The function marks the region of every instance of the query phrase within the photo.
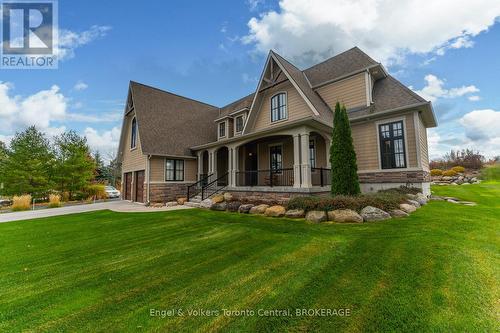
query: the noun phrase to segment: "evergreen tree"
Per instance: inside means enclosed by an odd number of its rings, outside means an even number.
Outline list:
[[[335,107],[334,122],[330,151],[331,171],[331,191],[332,195],[356,195],[360,193],[360,189],[357,171],[357,167],[356,156],[353,143],[350,124],[345,106],[337,102]]]
[[[95,163],[91,156],[89,148],[87,144],[86,138],[80,136],[73,131],[69,131],[62,134],[55,139],[55,144],[57,157],[55,177],[57,185],[60,191],[68,191],[70,201],[76,192],[84,190],[94,177],[95,167]]]
[[[2,164],[2,169],[5,194],[15,195],[16,194],[31,194],[34,198],[45,196],[52,186],[52,179],[51,179],[54,156],[48,140],[43,133],[37,130],[35,126],[31,126],[21,133],[16,133],[10,144],[10,148],[7,152],[7,157]]]
[[[4,167],[8,157],[7,153],[8,153],[6,145],[2,142],[0,140],[0,195],[2,195],[4,191],[4,179],[3,181],[4,175]]]
[[[95,163],[95,179],[100,182],[105,181],[109,181],[108,171],[106,166],[104,164],[103,160],[98,150],[94,154],[93,158]]]

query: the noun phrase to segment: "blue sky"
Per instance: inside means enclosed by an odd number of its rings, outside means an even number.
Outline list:
[[[356,0],[351,2],[319,0],[315,1],[285,0],[280,2],[259,0],[245,1],[93,1],[59,0],[60,60],[58,70],[0,70],[0,140],[8,141],[15,131],[33,123],[51,135],[56,135],[65,129],[73,129],[87,137],[92,148],[109,155],[116,149],[128,84],[130,79],[219,106],[226,104],[255,90],[269,47],[303,68],[357,45],[375,59],[384,63],[391,74],[433,102],[440,126],[430,131],[431,156],[435,157],[452,148],[474,147],[490,156],[500,154],[500,97],[498,84],[500,44],[500,6],[497,1],[480,0],[473,4],[444,0],[435,8],[419,7],[417,12],[410,1],[401,1],[390,7],[388,1]]]

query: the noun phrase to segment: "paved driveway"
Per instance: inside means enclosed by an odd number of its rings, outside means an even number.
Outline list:
[[[124,201],[113,201],[111,202],[105,202],[90,204],[79,205],[57,208],[32,211],[16,212],[0,214],[0,223],[7,222],[48,217],[100,210],[106,210],[106,209],[118,212],[151,212],[166,211],[182,209],[189,209],[192,207],[182,206],[155,208],[147,207],[143,205]]]

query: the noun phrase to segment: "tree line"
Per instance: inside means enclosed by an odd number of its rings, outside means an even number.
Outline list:
[[[8,147],[5,143],[0,142],[0,194],[9,196],[14,195],[29,194],[36,198],[46,198],[49,193],[56,192],[66,195],[68,200],[84,198],[87,188],[94,183],[103,183],[115,185],[120,176],[120,170],[116,159],[105,165],[99,152],[92,154],[85,137],[80,136],[74,131],[67,131],[51,140],[33,125],[22,132],[17,132]]]

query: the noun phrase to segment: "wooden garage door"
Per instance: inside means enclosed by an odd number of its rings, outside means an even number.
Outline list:
[[[132,174],[130,171],[129,173],[125,173],[124,178],[124,190],[125,194],[124,199],[127,200],[132,200],[132,178]]]
[[[138,202],[142,203],[144,202],[143,197],[144,188],[145,172],[143,171],[138,171],[134,174],[136,174],[135,183],[135,201]]]

